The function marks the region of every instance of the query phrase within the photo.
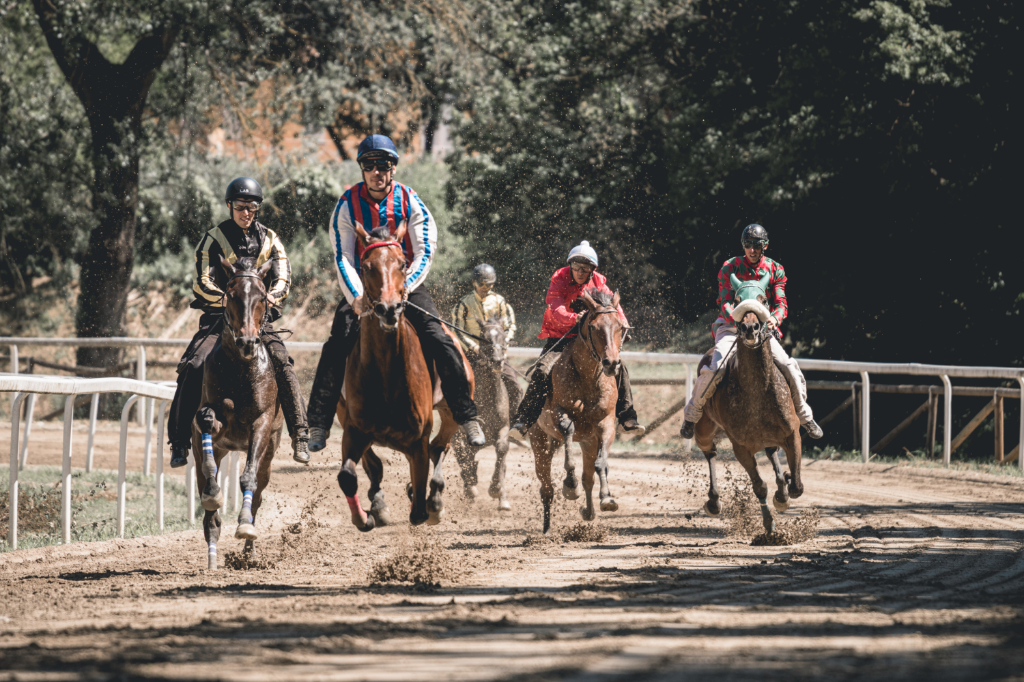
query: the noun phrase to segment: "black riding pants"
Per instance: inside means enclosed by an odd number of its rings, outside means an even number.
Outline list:
[[[359,336],[360,322],[348,302],[344,300],[337,308],[329,337],[323,347],[309,402],[309,425],[329,431],[341,393],[347,359],[351,353]],[[456,422],[461,424],[477,417],[476,407],[470,395],[469,384],[461,354],[454,341],[444,330],[440,322],[410,305],[405,310],[405,316],[416,331],[426,359],[434,362],[441,380],[441,389]],[[431,297],[423,286],[409,294],[408,301],[436,316],[438,312]]]
[[[529,385],[516,413],[513,423],[521,422],[528,428],[535,424],[541,413],[552,386],[550,375],[554,365],[567,345],[573,339],[569,338],[558,339],[548,338],[543,353],[547,353],[536,363]],[[623,363],[616,378],[618,391],[616,407],[616,415],[619,423],[638,418],[633,403],[628,371]]]
[[[220,341],[220,336],[223,326],[223,315],[204,313],[200,318],[199,329],[189,345],[178,366],[177,387],[168,418],[168,443],[191,447],[191,424],[201,404],[205,361]],[[275,376],[286,424],[293,439],[308,439],[305,407],[300,386],[294,371],[293,362],[279,336],[268,323],[261,331],[261,340],[268,352],[275,370]]]

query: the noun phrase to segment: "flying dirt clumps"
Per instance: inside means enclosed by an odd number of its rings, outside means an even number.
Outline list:
[[[765,532],[759,503],[754,495],[749,480],[734,484],[730,494],[725,495],[723,516],[727,524],[727,533],[729,537],[737,539],[751,539],[752,546],[779,546],[797,544],[810,540],[816,536],[820,518],[818,510],[812,507],[803,510],[799,516],[782,516],[770,507],[775,522],[776,530],[770,534]]]
[[[225,567],[232,570],[242,571],[255,570],[268,570],[276,568],[276,562],[257,555],[253,552],[237,551],[227,551],[224,556]]]
[[[561,535],[562,542],[600,542],[606,540],[609,534],[606,528],[592,523],[581,521],[566,529],[562,530]]]
[[[408,582],[418,585],[436,585],[442,581],[457,582],[462,575],[460,564],[448,549],[440,542],[431,538],[420,538],[415,541],[403,543],[387,556],[374,562],[369,574],[370,583]]]

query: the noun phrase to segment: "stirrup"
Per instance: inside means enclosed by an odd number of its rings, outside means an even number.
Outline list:
[[[171,452],[170,468],[179,468],[187,465],[187,459],[189,451],[189,445],[179,445],[172,445]]]
[[[621,423],[617,426],[617,432],[624,435],[638,436],[642,436],[646,434],[646,427],[640,424],[633,418]]]
[[[695,423],[690,421],[685,421],[681,427],[680,432],[680,436],[685,439],[692,439],[694,436],[694,431]]]

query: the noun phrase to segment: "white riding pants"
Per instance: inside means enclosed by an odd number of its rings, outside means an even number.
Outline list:
[[[710,366],[702,368],[695,383],[693,394],[684,409],[684,420],[695,423],[701,418],[704,406],[714,393],[725,372],[715,375],[716,370],[734,353],[737,336],[736,326],[723,326],[718,329],[715,339],[715,347]],[[813,413],[807,402],[806,380],[796,361],[789,356],[775,337],[771,335],[769,342],[773,358],[789,383],[796,413],[802,425],[813,419]]]

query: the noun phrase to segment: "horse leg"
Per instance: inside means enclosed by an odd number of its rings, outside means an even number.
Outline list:
[[[235,533],[236,539],[255,540],[257,535],[254,525],[253,498],[258,489],[258,472],[262,467],[262,463],[268,447],[273,440],[270,433],[273,415],[264,414],[256,420],[250,435],[250,443],[244,468],[239,480],[240,487],[242,494],[242,503],[238,518],[238,523]]]
[[[204,529],[204,535],[208,545],[208,570],[217,570],[217,544],[219,540],[221,528],[221,519],[219,513],[219,507],[212,510],[206,509],[205,512],[203,525]]]
[[[410,484],[406,487],[411,499],[410,520],[411,525],[421,525],[431,517],[427,509],[426,492],[430,460],[428,449],[420,445],[415,447],[411,454],[407,453],[410,469]]]
[[[766,447],[765,451],[772,465],[776,479],[777,491],[773,498],[773,504],[777,510],[781,512],[789,508],[789,496],[786,489],[786,480],[779,460],[777,447]]]
[[[478,494],[477,485],[478,481],[477,462],[464,434],[458,432],[453,435],[452,444],[461,475],[464,490],[468,499],[475,500]]]
[[[371,508],[370,513],[373,517],[377,526],[386,526],[391,524],[390,512],[385,500],[384,494],[380,486],[383,476],[383,463],[370,446],[367,450],[362,459],[363,468],[371,482],[371,486],[368,492],[371,502]]]
[[[585,506],[581,508],[581,515],[584,520],[591,521],[596,518],[596,510],[594,505],[592,496],[596,470],[597,447],[590,440],[581,442],[583,454],[583,469],[582,478],[585,500]]]
[[[767,503],[768,487],[759,474],[754,453],[748,448],[734,443],[734,451],[737,459],[747,472],[751,480],[754,493],[760,503],[763,522],[766,533],[773,533],[775,529],[775,523]]]
[[[270,444],[261,458],[256,474],[256,488],[252,497],[251,510],[251,521],[254,531],[255,518],[262,504],[262,494],[269,483],[273,454],[279,446],[281,431],[278,431],[272,435]],[[250,539],[246,539],[242,553],[253,559],[257,557],[255,546],[255,536]]]
[[[709,481],[708,499],[703,508],[709,516],[716,517],[721,514],[722,508],[717,483],[715,460],[717,453],[717,445],[712,445],[710,450],[702,451],[709,465]]]
[[[563,438],[564,452],[565,456],[564,465],[566,475],[563,484],[562,494],[565,499],[572,500],[578,499],[579,495],[578,489],[579,483],[571,453],[571,445],[575,430],[575,425],[567,413],[559,409],[556,425]]]
[[[429,481],[430,493],[427,499],[427,503],[428,517],[427,521],[428,525],[436,525],[440,523],[444,516],[444,508],[443,495],[445,484],[443,469],[443,462],[445,458],[446,450],[442,450],[434,461],[434,466],[433,473]]]
[[[608,481],[608,456],[611,441],[614,437],[615,429],[614,423],[606,424],[605,432],[599,434],[599,439],[595,465],[599,481],[600,509],[606,512],[614,512],[618,510],[618,503],[611,497]]]
[[[358,482],[356,470],[356,464],[371,444],[371,440],[368,435],[358,431],[353,427],[346,425],[343,436],[342,450],[343,454],[343,464],[338,476],[339,485],[349,506],[353,524],[362,532],[366,532],[374,528],[374,520],[372,516],[368,516],[362,508],[358,498]]]
[[[551,525],[551,508],[554,495],[554,488],[551,478],[551,465],[554,452],[557,444],[539,428],[531,430],[529,436],[535,459],[535,469],[540,485],[540,489],[543,508],[543,534],[549,534]]]
[[[193,451],[202,453],[201,458],[201,467],[198,467],[197,483],[202,479],[200,486],[201,506],[208,511],[219,509],[223,504],[223,493],[217,481],[218,464],[223,454],[219,457],[215,457],[212,441],[214,432],[219,433],[223,425],[217,420],[213,408],[207,406],[199,410],[196,417],[196,423],[201,433],[197,442],[196,433],[193,434]]]
[[[789,467],[789,472],[786,473],[786,479],[789,485],[789,493],[791,497],[795,499],[800,497],[804,491],[801,474],[802,450],[802,437],[798,429],[788,437],[783,448],[786,454]]]
[[[506,468],[506,458],[509,450],[508,435],[508,424],[506,423],[499,432],[495,441],[496,463],[489,490],[491,498],[498,498],[498,511],[511,511],[511,506],[508,498],[505,484]]]

